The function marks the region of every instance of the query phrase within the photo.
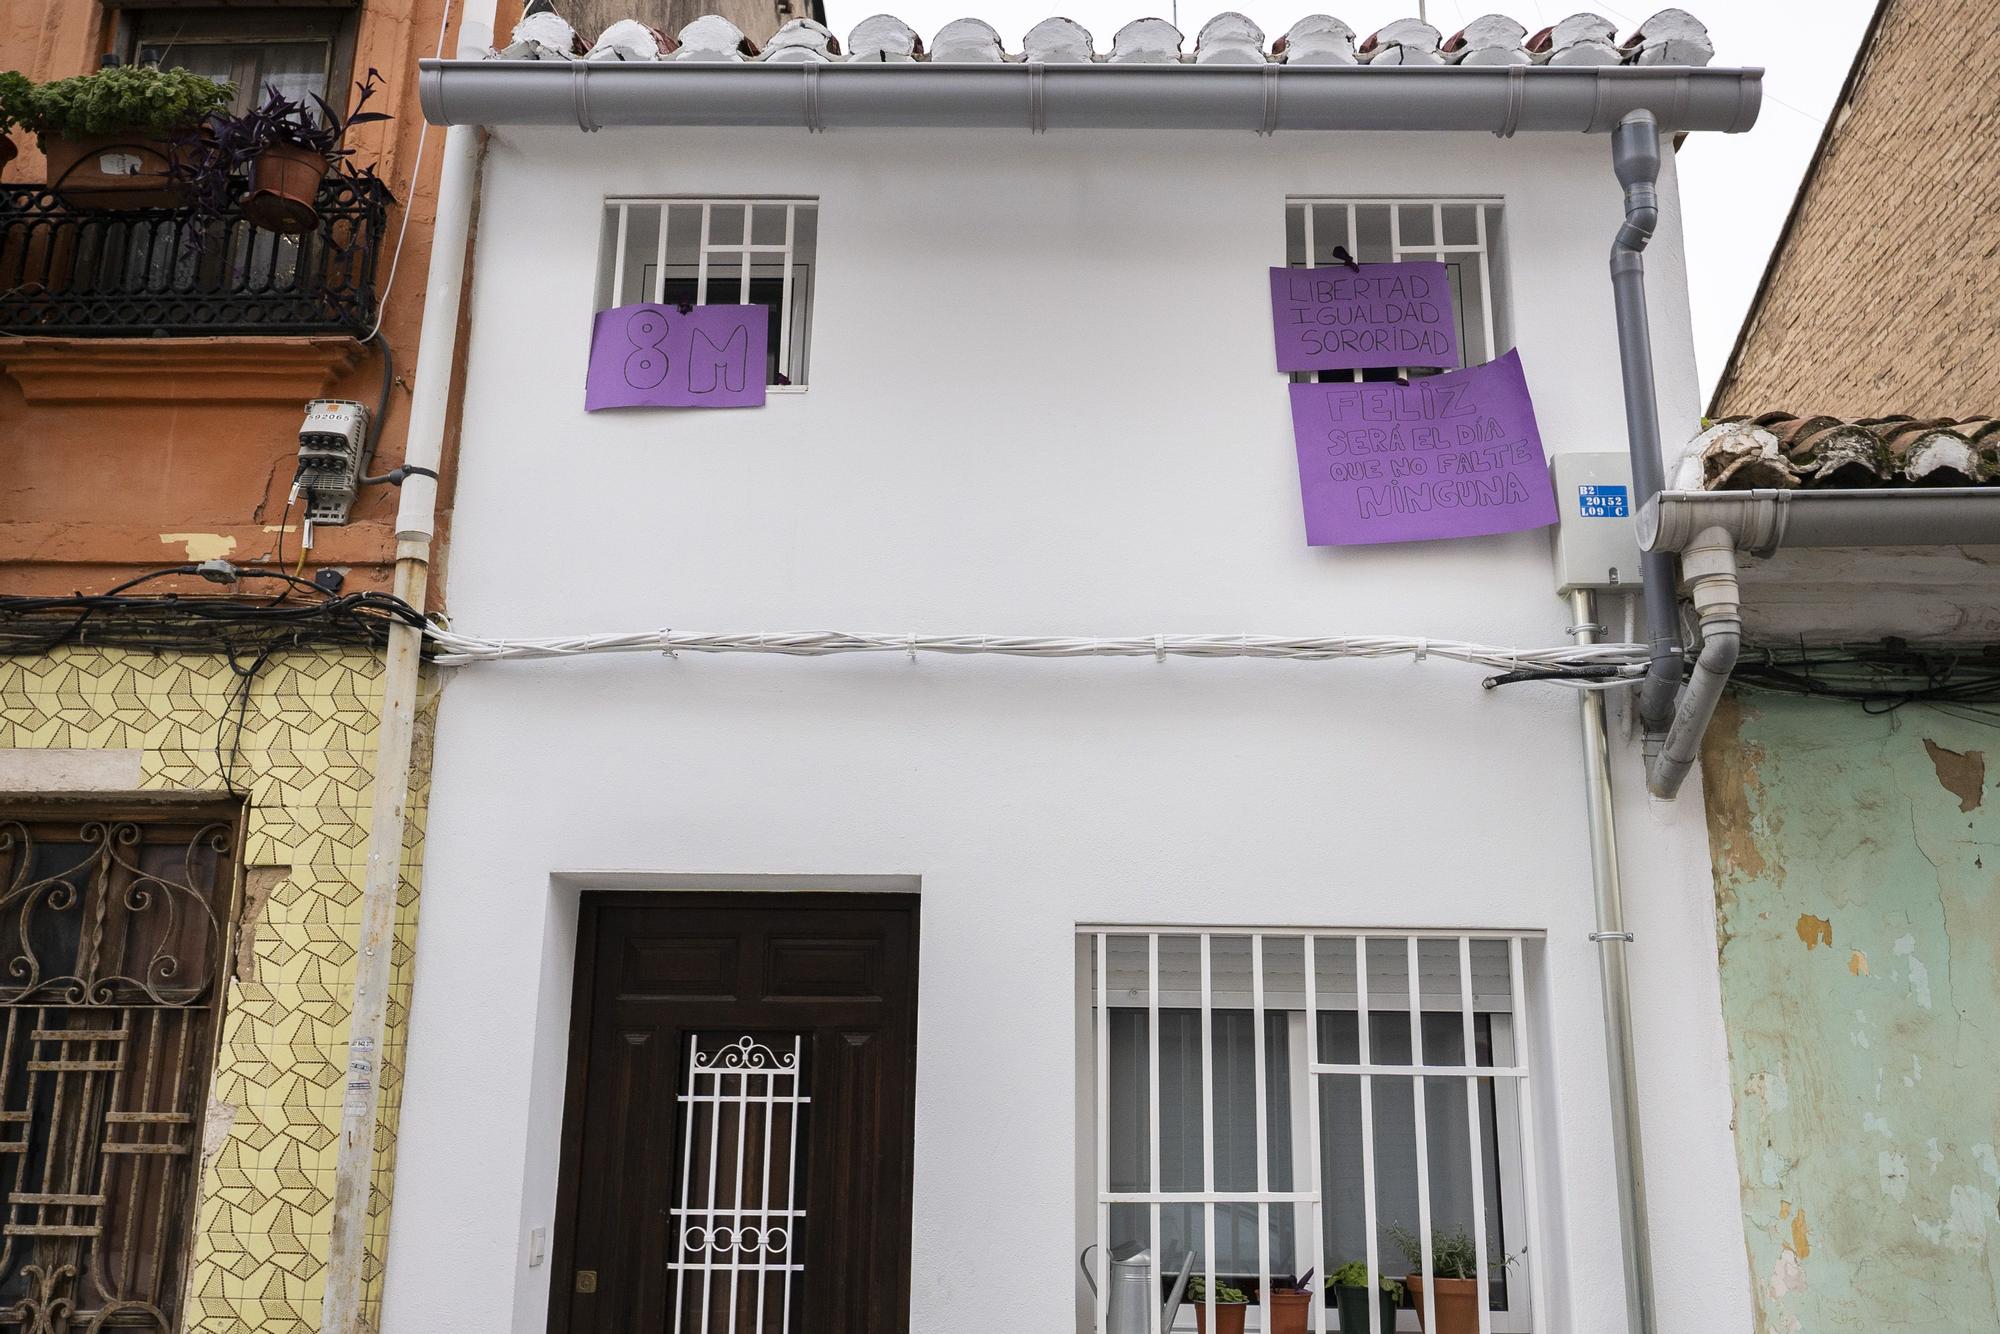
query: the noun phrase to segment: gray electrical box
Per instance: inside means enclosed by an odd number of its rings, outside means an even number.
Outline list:
[[[1623,452],[1558,454],[1550,462],[1558,516],[1554,549],[1557,595],[1564,597],[1575,591],[1634,591],[1641,585],[1640,558],[1635,525],[1637,502],[1631,481],[1629,456]]]

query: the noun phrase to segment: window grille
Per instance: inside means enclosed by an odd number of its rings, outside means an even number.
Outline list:
[[[1359,263],[1434,260],[1446,264],[1456,315],[1461,368],[1490,361],[1506,347],[1507,330],[1501,317],[1494,264],[1500,241],[1501,201],[1488,199],[1428,200],[1309,198],[1295,197],[1287,202],[1287,266],[1292,267],[1327,267],[1341,263],[1332,253],[1338,246]],[[1294,381],[1317,379],[1387,380],[1439,373],[1429,368],[1295,373]]]
[[[193,1222],[202,1125],[227,969],[236,834],[229,815],[53,818],[46,813],[0,817],[0,1165],[0,1332],[34,1334],[74,1328],[176,1330],[184,1325],[183,1274]]]
[[[806,386],[818,205],[810,199],[675,199],[612,199],[605,204],[597,310],[641,302],[669,304],[759,304],[769,307],[766,381],[768,386],[799,388]]]
[[[678,1240],[674,1262],[673,1334],[706,1334],[745,1329],[790,1334],[804,1268],[806,1212],[801,1158],[803,1124],[810,1105],[802,1063],[807,1039],[798,1033],[769,1046],[750,1036],[705,1039],[698,1034],[691,1038],[683,1091],[679,1204],[672,1210]]]
[[[1090,927],[1079,929],[1079,987],[1091,1030],[1079,1060],[1094,1123],[1081,1128],[1093,1165],[1092,1253],[1098,1296],[1079,1330],[1105,1329],[1108,1253],[1144,1247],[1162,1302],[1188,1252],[1211,1292],[1219,1282],[1250,1294],[1250,1329],[1271,1329],[1270,1293],[1312,1272],[1315,1292],[1341,1264],[1363,1259],[1377,1278],[1417,1272],[1391,1240],[1394,1227],[1418,1235],[1428,1256],[1436,1238],[1463,1228],[1474,1250],[1481,1334],[1526,1334],[1542,1301],[1525,967],[1540,938],[1523,934]],[[1433,1287],[1426,1282],[1423,1297],[1371,1334],[1436,1328]],[[1340,1328],[1334,1307],[1315,1299],[1308,1327],[1319,1334]],[[1185,1305],[1173,1329],[1194,1329],[1196,1315]],[[1149,1329],[1161,1334],[1161,1303],[1152,1303]]]

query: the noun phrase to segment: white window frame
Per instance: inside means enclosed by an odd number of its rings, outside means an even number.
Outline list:
[[[642,259],[641,282],[650,274],[650,301],[662,302],[667,278],[694,278],[697,305],[706,304],[710,258],[728,257],[734,260],[740,276],[739,300],[748,304],[752,281],[776,277],[780,280],[778,372],[795,382],[767,386],[767,394],[803,393],[809,386],[809,334],[817,240],[813,259],[797,255],[800,210],[811,211],[817,224],[818,199],[794,196],[610,196],[604,206],[615,222],[610,255],[599,260],[599,310],[619,304],[626,285],[630,230],[635,213],[651,209],[656,217],[657,252],[651,259]],[[700,219],[695,264],[668,263],[668,221],[697,208]],[[753,209],[785,208],[784,240],[778,242],[754,242]],[[722,210],[741,210],[740,241],[724,242],[713,239],[716,214]]]
[[[1206,1278],[1213,1287],[1217,1205],[1257,1205],[1260,1303],[1250,1309],[1249,1329],[1270,1329],[1270,1209],[1285,1206],[1295,1210],[1294,1237],[1309,1244],[1314,1270],[1325,1252],[1320,1143],[1322,1077],[1359,1078],[1367,1261],[1373,1276],[1385,1273],[1377,1243],[1373,1080],[1411,1079],[1420,1232],[1429,1268],[1432,1233],[1425,1085],[1437,1079],[1459,1079],[1466,1090],[1480,1334],[1535,1334],[1537,1313],[1548,1309],[1544,1295],[1547,1243],[1540,1216],[1526,949],[1542,940],[1539,932],[1086,924],[1078,926],[1079,1110],[1089,1118],[1079,1147],[1092,1182],[1084,1242],[1096,1246],[1094,1320],[1080,1330],[1105,1327],[1112,1205],[1148,1205],[1154,1290],[1162,1292],[1161,1205],[1201,1205]],[[1214,1009],[1243,1007],[1240,995],[1216,999],[1211,950],[1216,937],[1249,940],[1255,1063],[1257,1190],[1215,1191]],[[1160,1192],[1160,1010],[1197,1006],[1201,1011],[1204,1191]],[[1146,1008],[1152,1049],[1148,1090],[1151,1161],[1148,1192],[1113,1192],[1110,1182],[1110,1013],[1125,1006]],[[1424,1062],[1421,1015],[1451,1012],[1420,986],[1419,941],[1455,941],[1465,1065],[1437,1065]],[[1294,1191],[1271,1190],[1266,1061],[1266,1014],[1281,1015],[1288,1026],[1292,1145]],[[1488,1207],[1499,1209],[1502,1238],[1524,1238],[1514,1255],[1525,1301],[1495,1313],[1483,1297],[1505,1257],[1488,1255]],[[1301,941],[1304,997],[1273,1002],[1266,994],[1265,941],[1275,938]],[[1359,1051],[1353,1064],[1310,1060],[1313,1015],[1356,1013]],[[1370,1062],[1369,1014],[1408,1007],[1412,1063],[1380,1066]],[[1161,990],[1160,941],[1171,936],[1199,941],[1199,994]],[[1110,986],[1109,941],[1115,937],[1146,942],[1146,983],[1143,993],[1118,994]],[[1403,942],[1406,995],[1370,1002],[1368,959],[1382,948],[1376,941]],[[1478,1103],[1482,1080],[1514,1082],[1516,1096],[1494,1098],[1494,1132],[1501,1186],[1499,1201],[1485,1200],[1485,1130]],[[1507,945],[1506,997],[1474,997],[1472,942],[1498,940]],[[1317,958],[1328,948],[1353,951],[1355,995],[1319,996]],[[1433,1312],[1402,1311],[1394,1330],[1371,1328],[1370,1334],[1437,1328]],[[1477,1064],[1475,1015],[1491,1018],[1491,1065]],[[1323,1301],[1315,1300],[1309,1330],[1326,1334],[1339,1323]],[[1194,1329],[1195,1316],[1185,1303],[1172,1330]],[[1166,1334],[1155,1303],[1149,1313],[1150,1334]]]
[[[1481,300],[1481,317],[1476,328],[1481,337],[1483,355],[1474,357],[1467,329],[1460,329],[1460,367],[1491,361],[1502,352],[1498,339],[1506,330],[1496,311],[1497,281],[1495,271],[1503,201],[1496,197],[1368,197],[1291,195],[1287,197],[1287,267],[1325,267],[1339,262],[1330,257],[1332,246],[1341,245],[1358,262],[1397,262],[1428,259],[1461,266],[1460,285],[1476,279]],[[1387,209],[1390,234],[1388,253],[1362,254],[1359,223],[1361,209]],[[1445,209],[1474,209],[1476,238],[1471,242],[1446,243]],[[1406,220],[1417,211],[1429,215],[1431,242],[1404,241]],[[1290,252],[1291,219],[1300,217],[1304,254]],[[1295,382],[1314,379],[1314,372],[1294,373]],[[1358,370],[1346,373],[1351,380],[1360,381],[1364,374]],[[1400,375],[1408,379],[1409,368],[1401,368]]]

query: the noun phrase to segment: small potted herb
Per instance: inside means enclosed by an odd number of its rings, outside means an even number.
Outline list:
[[[47,158],[49,189],[73,207],[124,209],[177,206],[184,201],[184,189],[172,179],[171,135],[192,128],[230,103],[234,86],[182,70],[163,70],[142,66],[117,66],[32,87],[18,95],[20,124],[35,133]]]
[[[1313,1301],[1312,1270],[1295,1280],[1287,1279],[1275,1281],[1268,1295],[1270,1334],[1307,1334]]]
[[[18,154],[18,146],[10,136],[26,114],[27,100],[33,88],[31,81],[17,71],[0,71],[0,173]]]
[[[1477,1334],[1479,1308],[1484,1299],[1477,1281],[1477,1255],[1475,1241],[1463,1226],[1432,1234],[1432,1266],[1436,1327],[1430,1334]],[[1422,1325],[1424,1305],[1421,1241],[1417,1234],[1393,1224],[1389,1233],[1413,1269],[1404,1279]],[[1511,1256],[1497,1262],[1503,1267],[1513,1261]]]
[[[356,125],[388,121],[390,114],[363,109],[378,87],[381,75],[372,68],[356,87],[358,94],[352,109],[344,116],[315,94],[312,106],[287,98],[276,87],[267,87],[264,103],[239,116],[213,115],[191,139],[176,174],[190,188],[194,210],[203,217],[218,218],[241,196],[241,213],[257,227],[294,235],[314,230],[318,224],[316,205],[321,184],[331,170],[357,181],[376,182],[372,168],[352,166],[353,149],[345,144],[346,133]]]
[[[1356,1260],[1344,1264],[1329,1277],[1328,1286],[1339,1316],[1339,1327],[1343,1334],[1365,1333],[1370,1330],[1369,1313],[1368,1268],[1366,1262]],[[1375,1299],[1379,1307],[1379,1334],[1392,1334],[1396,1327],[1396,1313],[1402,1302],[1405,1290],[1404,1284],[1386,1275],[1379,1275]]]
[[[1249,1299],[1243,1290],[1218,1282],[1214,1292],[1216,1327],[1214,1334],[1243,1334]],[[1195,1307],[1198,1334],[1210,1334],[1207,1323],[1208,1297],[1206,1281],[1199,1275],[1190,1278],[1186,1301]]]

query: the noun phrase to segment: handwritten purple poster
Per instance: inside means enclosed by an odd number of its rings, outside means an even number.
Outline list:
[[[1517,350],[1492,362],[1400,385],[1392,383],[1295,383],[1289,387],[1309,546],[1416,541],[1494,534],[1546,526],[1557,521],[1556,507],[1533,407]]]
[[[1343,267],[1270,269],[1270,279],[1278,370],[1289,371],[1416,367],[1448,369],[1459,364],[1456,321],[1446,265],[1440,262],[1365,263],[1356,270]]]
[[[765,405],[768,308],[761,305],[696,305],[684,313],[677,306],[642,303],[606,309],[595,316],[586,387],[586,411],[627,407],[755,407]]]

